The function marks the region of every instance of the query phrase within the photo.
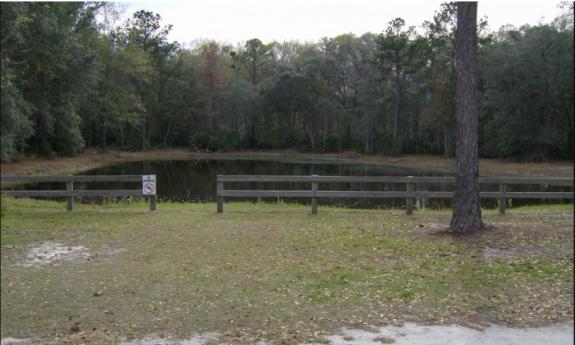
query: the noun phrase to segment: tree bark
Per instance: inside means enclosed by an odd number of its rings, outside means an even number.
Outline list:
[[[92,122],[90,119],[88,122],[87,130],[88,134],[87,143],[87,147],[92,147]]]
[[[312,116],[309,112],[305,111],[302,111],[303,123],[306,134],[307,134],[310,146],[311,152],[316,153],[315,133]]]
[[[456,60],[457,64],[457,125],[458,129],[457,144],[455,191],[453,213],[451,221],[451,227],[454,232],[463,233],[469,233],[478,231],[484,228],[481,218],[479,186],[478,179],[478,133],[479,129],[478,122],[477,97],[477,35],[476,30],[477,2],[457,2]]]
[[[172,118],[169,122],[165,133],[164,140],[164,147],[168,147],[169,141],[170,136],[172,127],[174,120],[174,118]]]
[[[396,155],[401,153],[401,139],[399,133],[400,120],[401,104],[401,83],[399,73],[396,73],[396,81],[395,112],[394,118],[393,139],[394,140],[393,147],[393,154]]]
[[[323,148],[325,149],[326,148],[327,138],[328,138],[329,124],[328,113],[324,111],[325,112],[322,112],[323,125],[322,134],[322,141],[321,143]]]
[[[102,132],[101,145],[103,149],[105,149],[107,145],[106,138],[106,127],[103,123],[102,126]]]
[[[448,158],[453,157],[453,153],[452,155],[453,150],[452,146],[453,142],[453,131],[452,124],[448,122],[445,126],[444,133],[445,131],[444,138],[444,154],[445,158]]]
[[[251,74],[252,84],[255,85],[257,84],[256,74],[257,68],[256,70],[257,62],[257,58],[255,55],[252,59],[252,69]]]
[[[142,150],[146,150],[147,147],[146,142],[146,121],[145,117],[143,117],[141,125],[142,125],[141,130],[141,132]]]

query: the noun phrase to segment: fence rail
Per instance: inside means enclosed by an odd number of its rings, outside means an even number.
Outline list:
[[[62,197],[67,198],[67,210],[72,211],[75,197],[120,197],[124,196],[137,197],[144,197],[149,199],[149,211],[156,211],[156,202],[155,175],[82,175],[80,176],[0,176],[0,182],[40,183],[45,182],[65,183],[66,189],[56,190],[1,190],[2,195],[3,194],[19,197],[34,197],[45,198]],[[74,189],[74,182],[139,182],[143,185],[138,189],[114,190],[96,190]],[[153,179],[153,190],[145,193],[143,186],[145,177]]]
[[[311,198],[311,214],[317,214],[317,198],[406,198],[406,211],[408,215],[413,213],[414,198],[453,198],[455,191],[439,191],[415,190],[418,184],[455,184],[455,177],[413,176],[323,176],[313,175],[309,176],[291,175],[218,175],[216,192],[217,206],[217,212],[222,214],[224,197],[294,197]],[[563,178],[509,177],[479,177],[479,184],[499,184],[499,192],[480,192],[480,198],[499,199],[499,212],[504,215],[508,199],[526,198],[533,199],[573,199],[573,192],[509,192],[507,186],[511,185],[532,184],[544,186],[573,186],[573,179]],[[311,183],[311,190],[227,190],[223,187],[225,182],[290,182]],[[319,190],[319,183],[404,183],[406,187],[405,191],[347,191]]]

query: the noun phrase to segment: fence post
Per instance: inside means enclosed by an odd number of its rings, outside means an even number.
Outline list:
[[[71,195],[67,197],[67,209],[68,211],[72,211],[74,202],[73,191],[74,190],[73,181],[67,181],[66,184],[66,189]]]
[[[503,215],[505,213],[507,205],[507,199],[505,198],[500,198],[499,200],[498,198],[499,206],[499,214]],[[503,183],[501,183],[499,187],[499,191],[503,193],[506,193],[507,191],[507,185]]]
[[[318,210],[317,205],[317,201],[316,194],[318,190],[318,182],[312,182],[312,189],[311,208],[311,214],[313,215],[317,214]],[[318,176],[316,175],[312,175],[312,177]]]
[[[149,211],[156,211],[156,195],[151,195],[149,198]]]
[[[406,211],[407,215],[412,215],[413,211],[413,198],[410,197],[406,199]],[[413,182],[407,182],[407,192],[413,192],[415,188],[414,189],[415,185]],[[408,176],[409,179],[413,178],[413,176]]]
[[[542,192],[546,192],[548,188],[548,186],[546,185],[541,184],[540,186],[539,184],[539,190]],[[542,204],[544,204],[548,203],[548,199],[546,199],[542,198],[541,201]]]
[[[224,188],[223,182],[219,180],[220,178],[219,174],[217,177],[217,188],[216,192],[217,208],[217,213],[223,213],[223,196],[222,196]]]
[[[416,198],[416,206],[418,210],[425,209],[427,208],[427,197],[423,196]],[[416,189],[419,191],[427,191],[427,189],[425,185],[423,187],[419,188],[418,189],[416,184]]]

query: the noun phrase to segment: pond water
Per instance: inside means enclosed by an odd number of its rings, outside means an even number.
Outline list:
[[[206,202],[215,201],[216,181],[216,175],[300,175],[377,176],[385,175],[399,176],[414,175],[439,176],[444,175],[436,172],[364,163],[350,163],[345,161],[331,160],[267,160],[227,159],[223,160],[154,161],[133,162],[101,168],[86,172],[83,174],[156,174],[157,182],[157,195],[160,200]],[[319,204],[327,204],[352,207],[398,207],[404,204],[403,200],[385,199],[319,199]],[[333,190],[401,190],[405,188],[405,184],[364,184],[326,183],[320,185],[320,189]],[[226,183],[226,189],[285,189],[289,190],[304,189],[310,189],[310,183]],[[310,200],[306,198],[290,198],[289,200],[306,203]],[[262,200],[278,201],[269,197]],[[232,200],[242,200],[240,197]],[[243,198],[243,200],[254,200],[247,198]]]
[[[157,181],[157,194],[159,201],[179,201],[210,202],[215,200],[216,182],[216,175],[296,175],[381,176],[446,176],[450,174],[430,170],[414,169],[346,160],[273,159],[220,159],[196,160],[171,160],[130,162],[86,171],[81,175],[132,175],[155,174]],[[347,207],[376,208],[405,207],[405,199],[363,199],[337,198],[331,199],[322,198],[318,199],[319,205],[334,205]],[[323,183],[319,185],[320,190],[363,190],[382,191],[405,190],[405,184],[357,183]],[[226,183],[226,189],[275,189],[298,190],[310,189],[310,183],[253,183]],[[75,189],[139,189],[139,183],[75,183]],[[447,199],[433,199],[431,200],[417,200],[418,205],[424,203],[427,208],[451,207],[451,201]],[[417,185],[416,190],[443,191],[453,190],[453,185],[436,185],[429,186]],[[34,186],[28,185],[25,189],[63,189],[63,185],[45,183]],[[513,200],[513,206],[536,203],[540,203],[540,200]],[[490,208],[498,206],[495,199],[482,200],[482,206]],[[482,191],[498,191],[498,185],[482,185]],[[285,200],[306,203],[310,202],[308,198],[289,198]],[[536,185],[530,188],[514,186],[514,190],[537,190]],[[231,198],[227,200],[254,200],[254,198]],[[264,201],[279,201],[275,198],[263,198]]]

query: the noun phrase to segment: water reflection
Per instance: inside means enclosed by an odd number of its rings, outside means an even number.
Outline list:
[[[130,162],[84,172],[83,175],[130,175],[153,174],[157,175],[157,193],[159,200],[205,202],[215,201],[216,179],[217,174],[228,175],[234,174],[257,175],[303,175],[376,176],[444,176],[448,174],[426,170],[405,168],[375,164],[333,160],[261,160],[239,159],[224,159],[220,160],[148,161]],[[333,199],[319,199],[319,205],[333,205],[349,207],[376,208],[405,207],[405,199],[365,199],[335,198]],[[323,183],[319,185],[320,190],[361,190],[384,191],[405,190],[405,184],[377,183]],[[309,183],[268,183],[251,182],[247,183],[226,183],[226,189],[271,189],[304,190],[312,188]],[[138,183],[75,183],[75,189],[139,189]],[[417,204],[432,208],[451,207],[451,201],[446,199],[432,199],[430,200],[418,200]],[[454,187],[449,184],[439,184],[429,185],[417,184],[416,190],[441,191],[451,191]],[[25,189],[63,189],[62,185],[44,183],[36,186],[28,185]],[[539,190],[539,186],[513,186],[513,191]],[[513,206],[542,202],[539,200],[513,200]],[[482,200],[482,207],[496,207],[497,200]],[[482,191],[498,191],[498,185],[482,185]],[[309,203],[309,199],[291,198],[287,200]],[[277,199],[264,199],[277,201]]]

